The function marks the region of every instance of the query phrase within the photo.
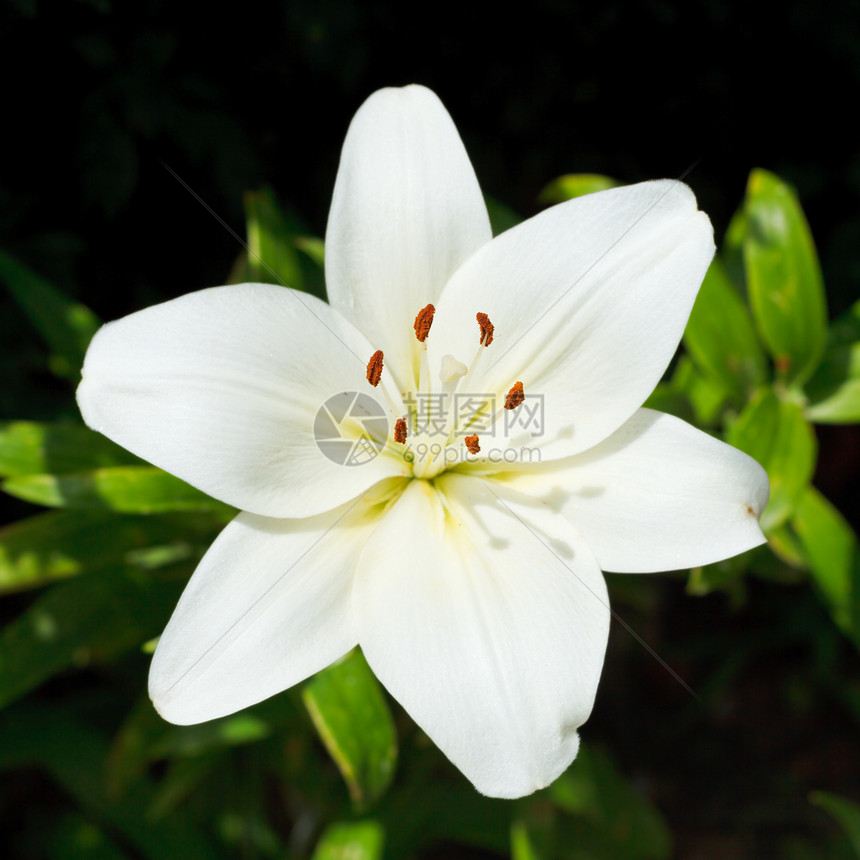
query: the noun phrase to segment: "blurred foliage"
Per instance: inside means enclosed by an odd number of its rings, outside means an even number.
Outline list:
[[[811,794],[810,798],[811,802],[830,813],[841,825],[852,847],[855,856],[860,858],[860,804],[855,803],[827,792],[818,791]]]
[[[263,857],[323,860],[508,855],[515,860],[659,860],[676,856],[670,826],[650,798],[661,793],[630,780],[605,749],[587,738],[573,766],[547,789],[517,802],[492,801],[477,795],[384,693],[358,650],[302,685],[238,714],[187,728],[161,721],[144,694],[147,644],[161,631],[189,573],[233,511],[83,427],[64,403],[53,421],[0,421],[0,478],[6,494],[48,508],[0,529],[0,589],[11,602],[33,589],[31,599],[9,605],[10,618],[0,633],[0,766],[13,779],[33,781],[28,803],[46,782],[60,791],[18,814],[11,850],[57,857]],[[808,226],[792,188],[771,173],[755,169],[722,251],[707,273],[684,336],[684,351],[648,403],[685,418],[753,455],[769,472],[773,492],[761,520],[770,546],[689,573],[688,595],[725,594],[739,611],[757,580],[769,589],[801,589],[815,595],[832,620],[817,617],[815,633],[799,633],[788,612],[771,632],[775,643],[739,642],[734,654],[703,677],[704,696],[711,701],[764,649],[814,634],[822,663],[832,667],[840,636],[860,648],[860,555],[856,533],[836,508],[812,485],[818,454],[814,424],[857,421],[860,301],[829,325],[821,270]],[[323,295],[322,243],[266,189],[244,195],[248,238],[230,277],[287,284]],[[0,278],[46,350],[45,368],[66,386],[59,397],[68,399],[97,316],[5,252],[0,257]],[[847,857],[844,836],[810,825],[782,844],[788,858]],[[860,806],[822,789],[809,799],[834,817],[857,850]],[[567,175],[547,186],[540,199],[559,201],[618,184],[605,176]],[[813,683],[844,699],[856,730],[860,723],[860,682],[827,677]],[[520,220],[511,209],[487,199],[497,234]],[[618,586],[622,606],[637,612],[649,592]],[[802,709],[810,694],[807,683],[792,694]],[[16,809],[15,793],[0,793],[6,813]]]

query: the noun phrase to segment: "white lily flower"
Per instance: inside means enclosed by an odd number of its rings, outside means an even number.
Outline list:
[[[194,573],[159,643],[150,672],[150,696],[165,720],[188,725],[234,712],[296,684],[359,645],[380,681],[479,791],[498,798],[523,796],[554,781],[576,757],[580,727],[592,712],[611,616],[602,571],[649,572],[711,563],[764,542],[757,522],[769,496],[766,474],[754,460],[676,418],[640,408],[672,359],[714,249],[711,224],[685,185],[661,180],[601,192],[558,205],[493,239],[478,183],[455,126],[436,95],[423,87],[377,91],[357,112],[345,140],[326,236],[326,273],[330,305],[281,286],[246,284],[201,290],[102,327],[89,348],[77,397],[86,423],[140,456],[243,511],[219,536]]]

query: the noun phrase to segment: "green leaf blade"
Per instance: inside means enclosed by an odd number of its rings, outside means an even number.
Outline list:
[[[60,584],[38,598],[32,606],[0,632],[0,708],[4,706],[64,669],[107,661],[124,652],[137,647],[160,632],[178,598],[183,579],[191,570],[179,565],[176,576],[149,576],[132,568],[107,570]]]
[[[834,322],[830,330],[827,347],[821,365],[805,387],[810,403],[807,412],[809,419],[817,423],[854,423],[860,421],[860,300],[849,311]]]
[[[599,174],[580,173],[582,174],[568,174],[557,178],[545,186],[538,195],[538,202],[546,204],[553,204],[563,202],[578,197],[619,186],[621,183],[610,177]]]
[[[234,511],[228,506],[210,497],[176,477],[152,466],[119,466],[59,475],[26,475],[7,479],[2,485],[3,491],[27,501],[51,507],[63,507],[79,509],[111,510],[121,513],[149,514],[172,511],[211,511],[228,516]]]
[[[124,845],[123,855],[156,860],[167,858],[193,858],[197,860],[217,860],[226,856],[211,841],[209,835],[178,810],[166,820],[158,821],[140,813],[151,805],[156,788],[147,775],[140,776],[123,797],[112,796],[106,789],[102,771],[108,754],[107,738],[52,703],[42,706],[22,704],[0,715],[0,768],[37,764],[56,781],[87,817],[100,823]]]
[[[719,259],[715,258],[708,270],[699,292],[684,334],[684,344],[698,366],[742,403],[747,399],[751,391],[766,382],[768,373],[765,357],[755,332],[752,320],[742,299],[732,284]]]
[[[70,299],[38,274],[0,250],[0,277],[17,303],[52,351],[50,366],[55,375],[74,380],[79,378],[87,346],[101,324],[97,316],[87,307]]]
[[[124,565],[133,561],[133,556],[149,549],[161,548],[186,556],[194,554],[194,548],[208,544],[222,524],[209,516],[188,514],[158,517],[118,516],[109,511],[79,510],[62,510],[43,513],[0,528],[0,594],[38,587],[85,572],[93,572],[109,566]]]
[[[794,513],[792,524],[799,539],[812,575],[830,610],[836,624],[860,646],[860,547],[852,528],[835,507],[813,487],[809,487],[801,498]]]
[[[141,464],[141,460],[100,434],[85,427],[76,425],[50,424],[25,421],[0,421],[0,477],[13,477],[48,473],[59,474],[109,466]]]
[[[397,753],[397,741],[393,720],[379,685],[362,654],[355,650],[342,660],[319,673],[305,685],[302,693],[303,701],[322,740],[343,776],[354,804],[364,809],[383,795],[394,776]]]
[[[744,265],[752,310],[764,340],[774,360],[777,373],[790,384],[802,384],[818,367],[823,351],[827,333],[827,312],[823,281],[816,251],[806,219],[793,191],[775,175],[759,169],[752,172],[749,179],[746,201],[747,228],[743,245]]]
[[[524,220],[512,209],[498,200],[488,195],[485,195],[485,201],[490,221],[493,236],[497,236],[520,223]]]
[[[361,820],[352,822],[336,822],[328,826],[319,840],[312,856],[312,860],[382,860],[385,834],[382,824],[373,820]]]
[[[576,764],[568,770],[546,790],[545,794],[570,815],[560,822],[559,844],[587,844],[596,857],[618,860],[667,860],[672,854],[672,836],[667,824],[654,806],[635,792],[604,751],[591,746],[583,746],[579,752]]]
[[[797,403],[780,400],[772,389],[762,389],[749,403],[727,434],[727,442],[755,458],[767,471],[770,481],[770,500],[761,517],[762,529],[766,532],[779,526],[788,519],[812,477],[817,459],[817,443],[814,433],[801,408]]]
[[[840,825],[850,843],[856,857],[860,859],[860,805],[832,793],[821,791],[815,791],[810,794],[810,802],[829,813]]]
[[[301,290],[305,282],[295,244],[295,234],[288,220],[281,211],[273,193],[267,189],[262,190],[246,192],[244,199],[248,239],[248,261],[249,279],[254,282],[273,283]]]

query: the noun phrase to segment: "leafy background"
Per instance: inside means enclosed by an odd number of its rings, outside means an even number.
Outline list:
[[[0,476],[4,478],[0,529],[0,815],[6,852],[15,857],[114,857],[462,858],[844,858],[860,855],[860,705],[856,480],[860,469],[857,422],[860,156],[846,124],[856,98],[860,64],[857,4],[788,2],[774,18],[753,3],[533,3],[509,16],[496,7],[462,4],[406,10],[378,1],[251,3],[221,12],[195,4],[7,1],[0,13],[0,65],[5,83],[4,169],[0,185]],[[734,562],[665,576],[608,578],[618,614],[698,693],[695,699],[618,623],[613,628],[604,676],[579,760],[550,790],[516,804],[481,799],[376,685],[358,654],[297,689],[232,718],[189,729],[168,726],[155,717],[145,697],[146,643],[159,633],[185,580],[230,511],[80,428],[72,396],[83,350],[95,325],[157,301],[241,276],[268,277],[177,176],[291,284],[319,291],[318,255],[342,137],[357,106],[376,87],[415,81],[436,89],[455,118],[500,227],[590,187],[582,172],[629,182],[684,173],[714,223],[721,249],[688,328],[684,348],[653,401],[756,454],[771,472],[775,498],[766,515],[770,547]]]

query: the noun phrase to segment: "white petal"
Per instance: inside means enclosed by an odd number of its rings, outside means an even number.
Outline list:
[[[314,423],[318,410],[329,397],[352,391],[374,399],[375,393],[365,380],[366,363],[373,351],[363,337],[329,306],[313,297],[273,285],[246,284],[199,291],[133,314],[101,328],[88,349],[77,397],[86,424],[147,460],[233,506],[266,516],[309,516],[334,507],[355,496],[385,476],[399,473],[401,466],[394,458],[379,456],[360,466],[343,466],[326,456],[314,440]]]
[[[360,501],[319,516],[301,520],[276,520],[243,513],[227,526],[199,564],[160,640],[150,669],[149,690],[155,707],[164,718],[176,724],[191,724],[230,714],[292,686],[339,658],[357,644],[350,603],[354,570],[363,545],[373,525]]]
[[[436,95],[422,86],[378,90],[363,104],[352,121],[343,148],[327,229],[325,262],[328,295],[332,305],[351,320],[385,355],[402,391],[412,385],[418,349],[412,325],[419,310],[436,301],[449,277],[473,252],[491,239],[489,220],[474,171],[453,122]]]
[[[454,275],[441,297],[428,344],[435,362],[446,352],[467,361],[480,342],[475,312],[487,312],[495,327],[495,339],[481,357],[481,367],[470,383],[474,392],[496,392],[501,399],[515,381],[523,381],[526,396],[543,397],[543,428],[530,427],[516,442],[540,445],[544,458],[567,456],[587,449],[613,432],[644,402],[673,356],[714,249],[711,226],[707,216],[697,210],[694,195],[680,182],[657,181],[591,194],[554,207],[504,233],[478,252]]]
[[[360,559],[353,596],[360,644],[376,675],[430,737],[484,795],[518,798],[550,783],[571,763],[578,749],[577,729],[590,715],[605,651],[610,616],[603,577],[588,549],[559,518],[541,510],[527,524],[513,515],[482,480],[446,473],[433,484],[413,481],[370,539]]]
[[[563,514],[584,537],[603,569],[619,572],[650,572],[694,567],[730,557],[766,542],[757,521],[768,500],[768,480],[765,471],[749,456],[674,417],[642,408],[607,440],[583,454],[508,475],[507,486],[531,497],[537,503]]]

